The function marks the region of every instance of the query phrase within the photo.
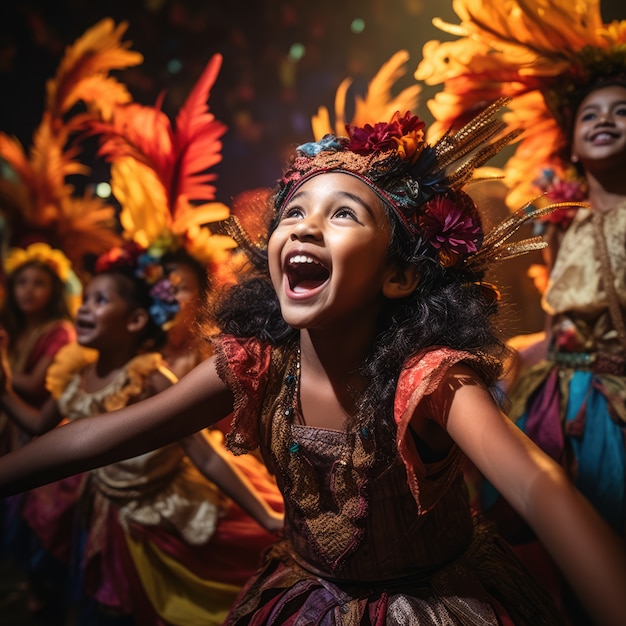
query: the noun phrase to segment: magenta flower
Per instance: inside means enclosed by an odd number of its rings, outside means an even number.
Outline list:
[[[374,152],[383,152],[397,148],[398,142],[403,136],[411,134],[416,135],[425,128],[425,124],[419,117],[407,112],[402,118],[397,111],[389,122],[379,122],[374,125],[366,124],[363,128],[352,126],[346,127],[350,140],[345,149],[362,154],[368,154]]]
[[[465,194],[452,196],[448,194],[436,196],[427,203],[426,211],[420,218],[419,226],[425,240],[429,242],[432,247],[439,251],[440,260],[447,266],[453,265],[459,257],[477,251],[483,241],[483,234],[478,214],[471,200]]]

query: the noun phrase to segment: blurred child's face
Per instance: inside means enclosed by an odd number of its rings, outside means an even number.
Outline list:
[[[619,158],[622,164],[626,164],[626,87],[614,85],[597,89],[588,94],[581,104],[576,114],[572,139],[572,156],[578,159],[582,164],[609,159]]]
[[[52,275],[44,269],[33,265],[28,265],[18,270],[14,280],[14,294],[16,303],[23,315],[35,315],[43,313],[47,309],[54,290]]]
[[[301,185],[281,212],[278,224],[270,238],[268,249],[270,273],[281,307],[282,315],[287,323],[296,328],[322,328],[329,324],[351,324],[375,318],[383,301],[382,288],[390,267],[387,257],[391,229],[382,201],[369,187],[355,177],[344,173],[325,173],[313,177]]]
[[[180,307],[181,312],[186,310],[195,308],[199,304],[201,288],[199,281],[194,270],[183,263],[175,263],[169,268],[168,277],[174,287],[176,294],[176,299]]]
[[[132,311],[126,300],[122,297],[115,277],[107,274],[95,276],[86,287],[83,293],[83,301],[77,312],[76,323],[77,341],[81,345],[97,349],[105,348],[110,349],[121,342],[129,342],[128,325]]]

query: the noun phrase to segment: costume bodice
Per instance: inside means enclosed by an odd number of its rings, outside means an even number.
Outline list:
[[[557,349],[569,352],[599,352],[616,355],[623,355],[623,348],[620,344],[610,316],[607,292],[604,283],[602,265],[592,223],[593,210],[583,208],[578,210],[575,218],[563,237],[542,303],[544,308],[553,318],[553,330],[558,344]],[[603,232],[609,256],[613,281],[623,315],[626,315],[626,203],[604,214]]]
[[[83,388],[82,379],[84,369],[97,360],[97,351],[86,349],[76,344],[72,344],[61,351],[50,370],[47,383],[57,401],[60,412],[67,420],[71,421],[121,408],[134,401],[142,394],[146,394],[146,386],[150,376],[157,370],[167,374],[159,354],[155,353],[142,354],[130,360],[104,388],[90,393]],[[112,489],[130,490],[140,486],[145,487],[148,482],[160,482],[173,473],[177,472],[184,456],[182,448],[175,443],[163,448],[117,463],[93,470],[94,474]]]
[[[132,521],[146,525],[165,525],[176,528],[189,544],[204,544],[213,535],[221,509],[229,504],[214,484],[199,473],[178,443],[173,443],[145,454],[92,470],[91,486],[101,497],[117,503],[121,523]],[[161,355],[157,353],[142,354],[130,360],[111,382],[97,392],[87,392],[82,385],[82,375],[86,367],[97,359],[97,352],[71,344],[59,352],[54,364],[49,368],[47,386],[57,400],[60,411],[70,421],[119,409],[143,397],[150,395],[150,377],[157,371],[175,383],[173,375],[164,367]],[[221,445],[222,433],[206,433],[207,437],[215,438],[216,445]]]
[[[346,580],[375,581],[395,579],[413,575],[418,571],[429,572],[462,553],[471,540],[472,526],[465,486],[461,478],[431,512],[425,515],[419,515],[418,508],[409,488],[405,468],[399,457],[389,462],[382,462],[368,470],[369,476],[360,477],[367,483],[363,505],[367,507],[366,515],[346,532],[347,525],[335,525],[337,510],[335,479],[346,467],[342,456],[351,446],[348,440],[355,435],[294,424],[292,428],[294,440],[299,446],[298,453],[317,470],[319,480],[310,493],[294,492],[285,488],[278,473],[279,485],[286,497],[286,535],[291,541],[294,551],[294,558],[306,569],[317,571],[327,577]],[[334,543],[341,539],[343,550],[349,553],[342,568],[329,570],[328,553],[334,554]],[[312,497],[320,501],[315,519],[309,519],[304,515],[302,499]]]
[[[426,465],[418,459],[408,422],[409,415],[424,395],[437,387],[438,372],[447,370],[444,357],[456,354],[451,363],[468,355],[449,350],[432,353],[431,359],[419,359],[409,370],[415,377],[401,375],[396,404],[399,440],[395,441],[395,431],[388,434],[356,429],[352,433],[309,427],[293,419],[296,408],[288,402],[294,382],[289,364],[291,358],[258,342],[224,339],[217,344],[219,373],[235,393],[235,414],[228,444],[235,453],[260,447],[266,463],[275,476],[285,501],[286,517],[286,537],[290,540],[293,556],[304,568],[336,580],[384,580],[428,572],[452,560],[468,547],[472,534],[472,524],[467,491],[460,468],[461,453],[455,446],[443,460]]]

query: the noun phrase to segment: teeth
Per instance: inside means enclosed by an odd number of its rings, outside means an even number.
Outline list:
[[[311,257],[304,255],[295,255],[288,260],[292,264],[319,264],[316,260]]]

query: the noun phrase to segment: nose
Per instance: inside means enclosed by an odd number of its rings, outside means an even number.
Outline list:
[[[598,114],[597,123],[600,125],[610,125],[614,124],[612,112],[607,109],[602,109]]]
[[[291,240],[319,240],[322,236],[322,231],[319,222],[320,218],[314,213],[305,216],[294,225],[291,235]]]

